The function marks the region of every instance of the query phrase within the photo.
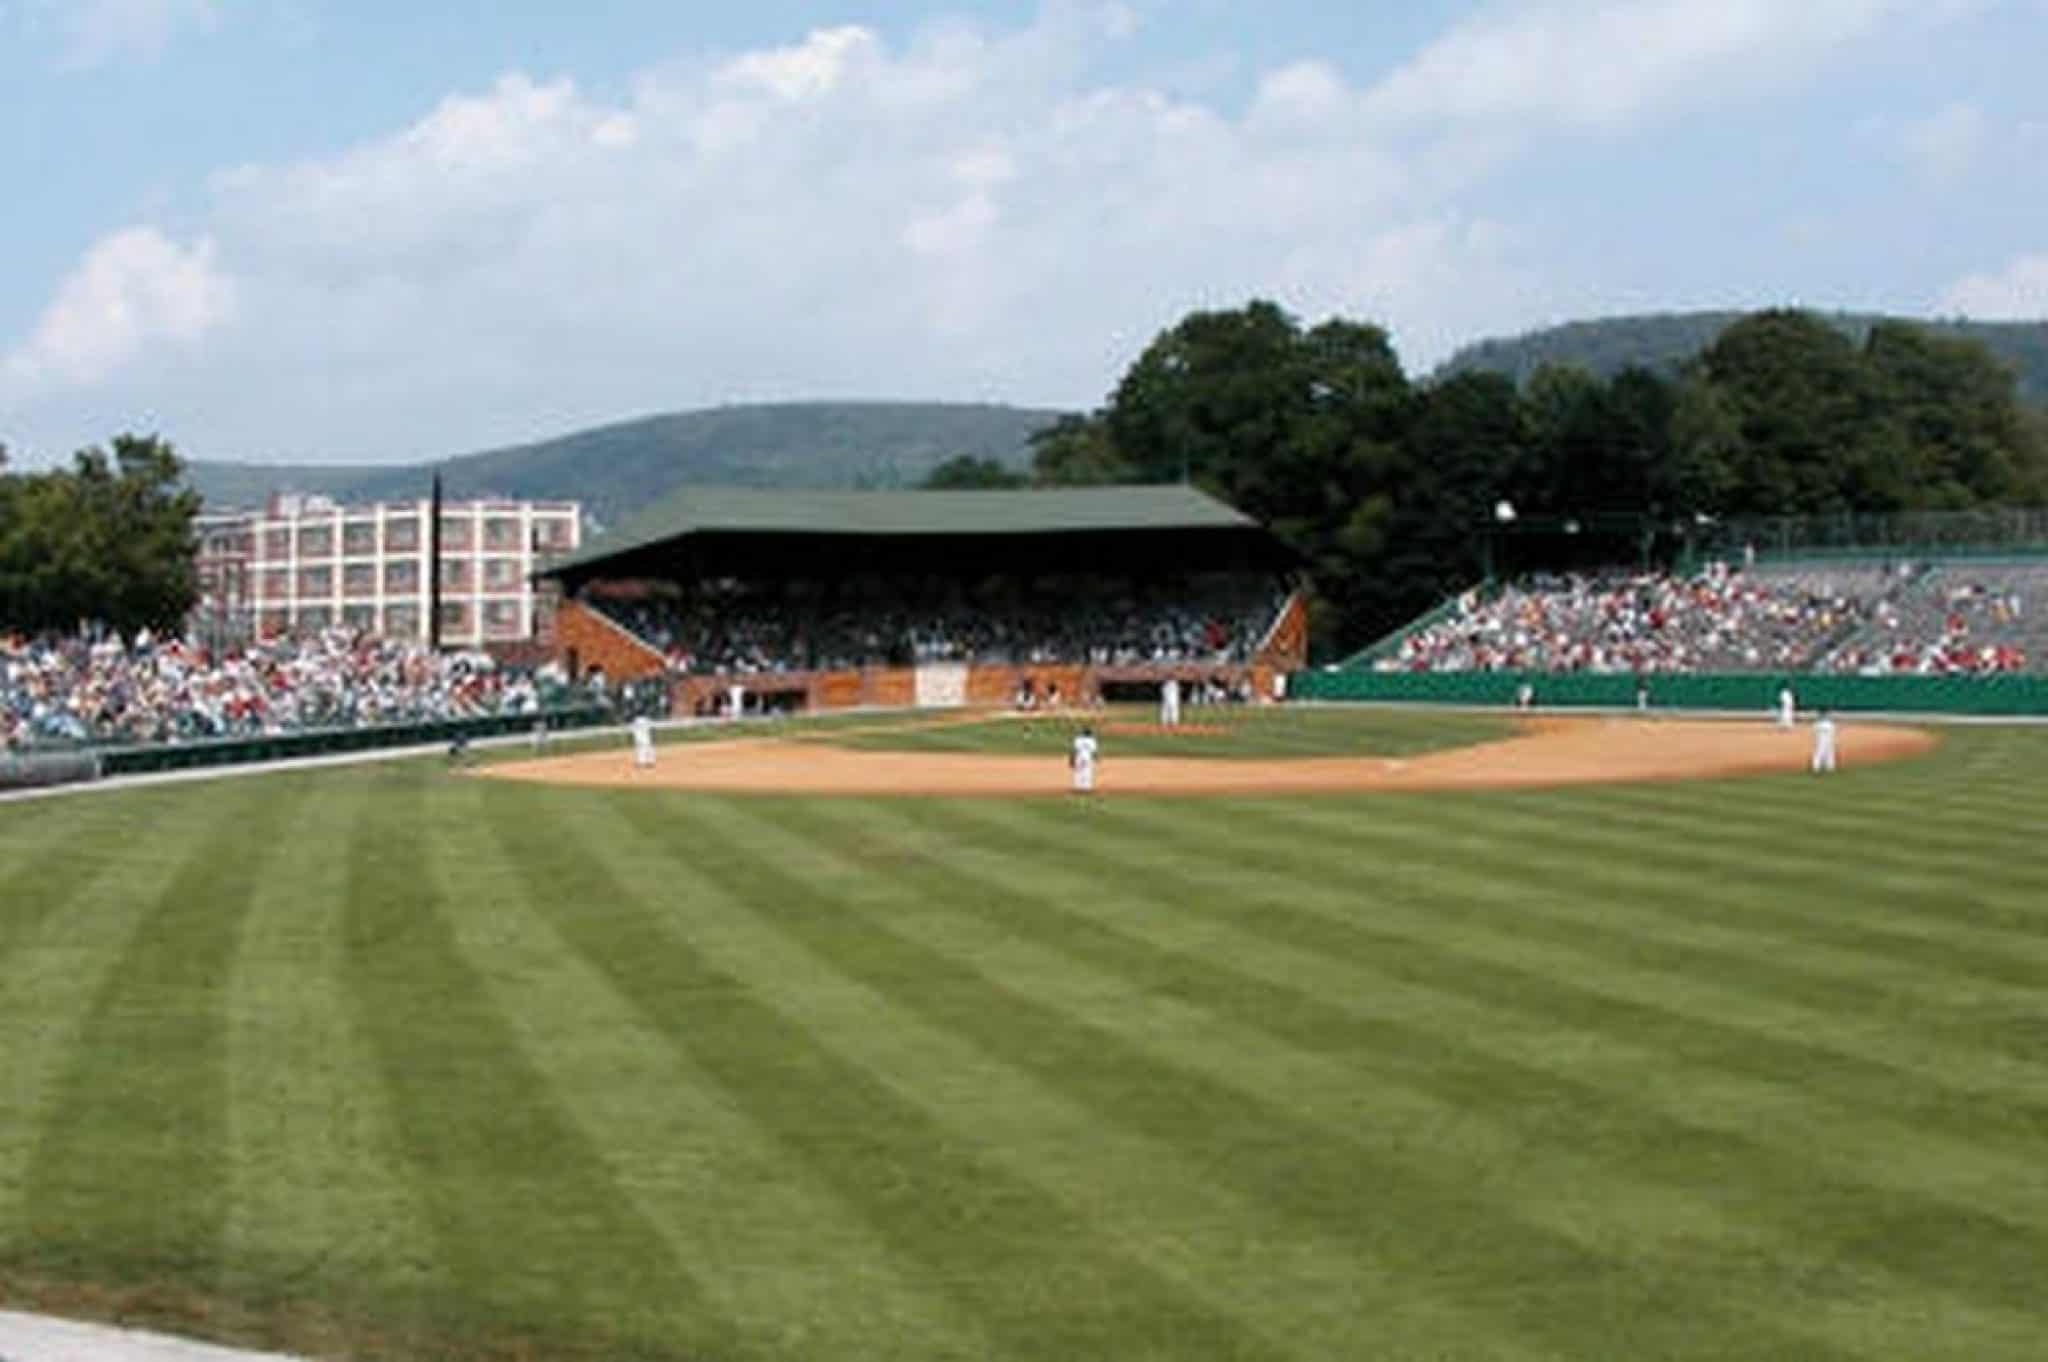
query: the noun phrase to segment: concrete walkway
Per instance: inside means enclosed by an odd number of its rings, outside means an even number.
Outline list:
[[[53,1319],[45,1317],[0,1311],[0,1362],[300,1362],[279,1354],[248,1352],[157,1334]]]

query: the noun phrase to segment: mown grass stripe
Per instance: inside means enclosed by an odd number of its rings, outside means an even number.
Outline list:
[[[1513,1209],[1404,1162],[1391,1162],[1369,1144],[1303,1121],[1290,1111],[1144,1051],[1124,1036],[1033,998],[860,909],[828,917],[800,907],[819,892],[812,879],[840,878],[821,806],[717,806],[718,835],[692,861],[822,954],[927,1020],[959,1031],[999,1059],[1058,1087],[1113,1122],[1158,1139],[1305,1225],[1352,1242],[1369,1263],[1427,1280],[1432,1273],[1455,1273],[1463,1301],[1500,1336],[1525,1336],[1553,1348],[1567,1347],[1552,1311],[1599,1309],[1619,1344],[1640,1355],[1685,1355],[1706,1329],[1745,1333],[1756,1348],[1810,1356],[1833,1355],[1823,1342],[1780,1335],[1767,1319],[1722,1315],[1714,1302],[1690,1296],[1683,1278],[1658,1275],[1515,1216]],[[737,842],[766,852],[757,859],[733,856],[727,849]],[[1530,1282],[1542,1282],[1541,1300],[1529,1295]]]
[[[1267,1358],[1285,1355],[1096,1239],[1088,1222],[976,1151],[863,1069],[841,1058],[734,976],[719,968],[618,888],[608,867],[581,846],[508,843],[505,848],[539,887],[542,903],[571,900],[623,906],[601,920],[574,912],[553,915],[562,937],[615,985],[813,1178],[859,1212],[896,1254],[920,1266],[922,1278],[979,1321],[996,1357],[1059,1359],[1098,1355],[1108,1347],[1127,1357]],[[763,914],[758,881],[709,874],[706,863],[756,865],[746,838],[727,848],[705,835],[702,820],[723,803],[692,802],[690,825],[642,829],[671,839],[677,855],[751,913]],[[628,818],[659,818],[666,804],[618,804]],[[718,1000],[682,1015],[672,1002],[679,996]]]
[[[81,818],[70,836],[53,840],[8,883],[9,895],[0,898],[0,1102],[0,1242],[14,1255],[28,1251],[21,1208],[31,1167],[46,1136],[48,1104],[61,1098],[60,1077],[74,1060],[75,1040],[164,880],[174,874],[210,820],[210,812],[198,806],[161,806],[144,818],[132,807],[92,806],[92,818]]]
[[[1333,826],[1321,814],[1313,828],[1272,806],[1240,802],[1218,810],[1228,815],[1193,828],[1171,808],[1132,804],[1122,818],[1163,850],[1156,877],[1189,907],[1274,941],[1347,959],[1399,979],[1528,1016],[1535,1024],[1632,1035],[1697,1065],[1798,1085],[1851,1106],[1886,1109],[1896,1119],[1975,1142],[2004,1139],[2015,1153],[2035,1149],[2048,1128],[2048,1107],[2009,1085],[1996,1064],[1957,1069],[1955,1057],[1943,1054],[1937,1067],[1908,1067],[1888,1052],[1896,1031],[1887,1032],[1884,1058],[1859,1020],[1724,997],[1711,980],[1683,979],[1609,966],[1516,938],[1505,921],[1521,887],[1507,848],[1490,871],[1416,852],[1431,844],[1423,830],[1379,816],[1360,820],[1355,837],[1330,849]],[[1024,808],[1020,818],[1052,819],[1052,810]]]
[[[616,810],[565,810],[566,832],[603,846],[603,829],[631,824],[640,834],[637,847],[614,848],[607,864],[629,889],[672,906],[662,922],[829,1048],[941,1122],[961,1141],[1023,1178],[1091,1225],[1091,1233],[1170,1279],[1174,1287],[1311,1357],[1344,1355],[1359,1346],[1361,1320],[1370,1320],[1375,1349],[1390,1357],[1426,1353],[1447,1334],[1467,1338],[1473,1326],[1454,1302],[1359,1268],[1350,1247],[1273,1214],[1263,1201],[1217,1183],[1202,1166],[1185,1162],[1172,1148],[1104,1123],[1030,1076],[1001,1065],[954,1033],[925,1025],[864,984],[849,979],[741,909],[698,875],[676,845],[693,827],[690,812],[637,795],[621,795]],[[1532,1358],[1537,1350],[1490,1338],[1487,1357]],[[983,1345],[925,1349],[938,1355],[985,1355]],[[812,1210],[807,1217],[829,1236],[832,1221]],[[877,812],[907,808],[907,801],[883,801]],[[853,893],[887,887],[882,881],[863,881]],[[916,914],[919,906],[903,902],[892,911]],[[834,1355],[822,1337],[813,1354]],[[891,1336],[889,1351],[911,1351]]]
[[[1796,1230],[1812,1195],[1841,1201],[1905,1199],[2031,1230],[2048,1220],[2048,1187],[2032,1197],[2033,1164],[1952,1139],[1929,1139],[1866,1111],[1847,1121],[1784,1089],[1760,1083],[1713,1084],[1720,1103],[1702,1111],[1684,1100],[1660,1106],[1661,1089],[1636,1083],[1619,1090],[1572,1072],[1539,1044],[1503,1046],[1499,1037],[1527,1031],[1499,1015],[1427,1013],[1428,1024],[1393,1011],[1362,1012],[1353,997],[1370,983],[1354,972],[1314,971],[1332,997],[1249,973],[1263,954],[1256,940],[1234,933],[1162,948],[1149,939],[1164,933],[1186,941],[1186,931],[1160,924],[1180,915],[1171,896],[1150,887],[1153,862],[1126,840],[1058,839],[1064,869],[1051,865],[1054,847],[987,805],[924,805],[918,819],[949,847],[948,864],[926,864],[929,878],[963,880],[957,890],[940,890],[955,908],[1128,980],[1133,988],[1180,999],[1243,1028],[1255,1028],[1297,1048],[1331,1052],[1381,1084],[1395,1081],[1460,1109],[1483,1109],[1486,1094],[1503,1095],[1501,1119],[1533,1138],[1585,1139],[1601,1150],[1620,1147],[1614,1168],[1720,1200],[1729,1192],[1718,1176],[1698,1177],[1698,1169],[1756,1167],[1773,1187],[1761,1199],[1771,1222]],[[1618,1037],[1598,1048],[1612,1066],[1683,1074],[1683,1066]],[[1311,963],[1282,952],[1268,962],[1276,973]],[[1769,1130],[1769,1117],[1789,1126],[1788,1106],[1801,1121],[1796,1129]],[[1086,905],[1115,902],[1113,916]],[[865,840],[887,838],[877,826]]]
[[[1240,942],[1218,937],[1207,948],[1234,960],[1226,967],[1193,950],[1158,950],[1136,936],[1148,896],[1169,916],[1168,898],[1144,887],[1153,867],[1148,857],[1125,840],[1100,845],[1070,835],[1057,843],[1072,872],[1047,871],[1052,842],[1038,842],[986,806],[927,807],[929,820],[945,828],[956,858],[963,846],[1008,849],[1017,881],[1036,882],[1034,890],[1006,890],[1000,865],[972,879],[979,893],[937,891],[998,929],[1025,936],[1129,980],[1131,987],[1173,997],[1299,1048],[1327,1050],[1381,1083],[1400,1082],[1457,1107],[1476,1106],[1492,1092],[1511,1126],[1527,1112],[1541,1118],[1522,1132],[1533,1138],[1587,1139],[1617,1171],[1721,1200],[1730,1190],[1697,1170],[1741,1165],[1750,1172],[1742,1196],[1757,1195],[1766,1221],[1788,1235],[1800,1229],[1817,1206],[1883,1204],[1958,1219],[1958,1238],[1973,1238],[1988,1220],[1991,1234],[2032,1233],[2048,1216],[2048,1201],[2027,1196],[2028,1162],[1998,1159],[1959,1141],[1927,1141],[1873,1116],[1846,1126],[1832,1142],[1825,1128],[1807,1131],[1831,1156],[1819,1161],[1800,1139],[1764,1140],[1715,1114],[1657,1108],[1650,1093],[1605,1088],[1546,1062],[1484,1048],[1475,1039],[1414,1024],[1399,1017],[1366,1015],[1286,987],[1246,976]],[[1080,903],[1117,902],[1116,926],[1096,921]],[[1767,1097],[1804,1106],[1799,1095],[1751,1085]],[[1636,1054],[1630,1068],[1656,1067],[1656,1054]],[[960,875],[945,865],[925,866],[930,878]]]
[[[228,1196],[225,1152],[226,1054],[223,990],[235,960],[243,920],[303,787],[251,782],[211,800],[176,873],[164,882],[107,976],[71,1047],[71,1059],[49,1104],[22,1205],[22,1219],[36,1264],[64,1278],[119,1272],[131,1280],[161,1279],[184,1289],[209,1290],[217,1285]]]
[[[939,1300],[896,1279],[882,1243],[789,1160],[635,1007],[635,1002],[574,951],[557,930],[557,915],[570,913],[604,919],[622,911],[660,913],[675,904],[679,886],[667,860],[640,847],[598,799],[477,781],[456,783],[446,797],[454,807],[437,850],[456,943],[493,996],[516,1041],[641,1216],[661,1235],[693,1285],[691,1293],[660,1305],[721,1320],[736,1354],[838,1357],[882,1350],[877,1322],[890,1321],[889,1351],[966,1356],[984,1351],[978,1336],[940,1308]],[[623,898],[602,897],[613,886],[591,885],[573,901],[548,902],[556,882],[535,880],[504,848],[507,841],[555,856],[567,845],[599,848]],[[674,1332],[708,1332],[703,1321],[681,1318]],[[687,1010],[691,1001],[672,995],[669,1006]]]
[[[365,772],[276,777],[318,783],[278,839],[293,850],[256,888],[225,1002],[228,1031],[228,1147],[232,1192],[226,1234],[230,1292],[290,1316],[294,1351],[343,1352],[364,1317],[422,1297],[435,1286],[433,1238],[399,1169],[401,1150],[365,1038],[357,1028],[344,980],[342,925],[352,847],[348,834],[378,787]]]
[[[1939,1026],[1943,1004],[1965,981],[1974,1000],[2027,1005],[2048,972],[2048,955],[2037,961],[2015,948],[1998,955],[1958,941],[1895,935],[1780,910],[1788,899],[1812,901],[1843,892],[1843,880],[1834,867],[1807,865],[1780,872],[1763,848],[1754,848],[1737,875],[1727,862],[1659,843],[1652,858],[1627,854],[1653,843],[1637,825],[1616,826],[1601,834],[1558,828],[1548,820],[1494,810],[1486,821],[1490,833],[1512,844],[1529,886],[1517,903],[1512,927],[1518,934],[1645,967],[1709,973],[1724,985],[1827,1010],[1882,1017],[1910,1010]],[[2031,1059],[2037,1051],[2016,1037],[2015,1058]],[[1884,896],[1897,902],[1901,888],[1893,882]],[[1973,1044],[1998,1043],[1998,1037],[1979,1034]]]
[[[352,829],[344,925],[345,966],[356,1026],[367,1036],[404,1153],[404,1173],[437,1242],[436,1271],[445,1275],[447,1290],[408,1323],[418,1350],[477,1335],[508,1356],[674,1359],[719,1353],[726,1340],[710,1320],[708,1334],[676,1339],[663,1331],[674,1319],[668,1304],[694,1290],[657,1232],[637,1213],[583,1137],[561,1115],[545,1080],[521,1052],[509,1027],[455,942],[436,862],[435,842],[451,817],[448,803],[427,797],[433,768],[418,763],[381,769]]]
[[[1946,856],[1890,838],[1873,845],[1866,831],[1831,840],[1826,829],[1798,824],[1798,850],[1779,850],[1794,836],[1783,823],[1757,825],[1735,811],[1722,813],[1642,799],[1577,817],[1578,809],[1530,809],[1552,833],[1561,828],[1567,837],[1589,825],[1624,825],[1638,846],[1656,846],[1660,863],[1693,864],[1714,875],[1726,875],[1732,855],[1739,854],[1745,884],[1758,867],[1764,872],[1759,883],[1793,883],[1821,876],[1825,870],[1883,891],[1860,897],[1857,920],[1845,922],[1834,900],[1787,897],[1778,903],[1779,915],[1875,938],[1961,950],[1977,961],[2004,961],[2003,952],[2040,952],[2048,938],[2048,911],[1984,910],[1971,897],[1988,889],[2021,889],[2028,870],[2028,844],[2016,835],[1982,843],[1960,856]],[[2048,867],[2034,877],[2043,892],[2027,899],[2037,910],[2048,906]],[[1924,885],[1925,893],[1898,895],[1900,885]]]
[[[1667,872],[1667,858],[1634,854],[1651,844],[1618,827],[1607,837],[1581,842],[1582,854],[1566,856],[1542,846],[1569,840],[1538,817],[1488,807],[1443,810],[1432,833],[1436,847],[1460,851],[1463,861],[1440,872],[1448,882],[1465,882],[1494,865],[1524,877],[1506,913],[1493,886],[1477,897],[1445,895],[1434,912],[1461,923],[1478,923],[1521,939],[1543,941],[1635,969],[1658,968],[1690,981],[1703,979],[1785,1009],[1802,1006],[1810,1017],[1830,1017],[1822,1032],[1862,1031],[1887,1018],[1909,1021],[1904,1051],[1933,1073],[1984,1066],[1989,1057],[2004,1056],[2000,1079],[2009,1082],[2041,1078],[2039,1040],[2027,1022],[2037,1011],[2036,992],[2025,968],[1990,982],[1981,973],[1962,980],[1909,957],[1890,956],[1849,971],[1816,948],[1794,941],[1756,943],[1713,938],[1712,919],[1738,917],[1768,932],[1775,910],[1747,910],[1733,900],[1756,891],[1746,875],[1726,864],[1691,875]],[[1845,890],[1823,867],[1797,889],[1806,897],[1838,903]],[[1313,836],[1295,858],[1298,868],[1322,863],[1324,839]],[[1331,828],[1325,812],[1289,813],[1289,819]]]

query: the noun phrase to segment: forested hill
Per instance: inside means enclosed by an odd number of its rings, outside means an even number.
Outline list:
[[[432,473],[441,472],[450,497],[478,495],[578,499],[599,522],[614,523],[625,513],[685,484],[788,487],[908,486],[939,464],[964,453],[1022,469],[1029,461],[1029,436],[1058,419],[1060,412],[994,405],[863,402],[818,402],[735,406],[651,416],[536,442],[422,464],[398,466],[260,465],[195,461],[188,465],[188,480],[212,508],[253,505],[275,490],[322,492],[347,501],[425,496]]]
[[[1670,374],[1711,343],[1729,325],[1749,314],[1731,311],[1639,315],[1569,323],[1513,337],[1479,341],[1458,351],[1438,370],[1438,378],[1469,371],[1502,372],[1520,382],[1544,364],[1576,365],[1606,378],[1632,365]],[[1975,339],[2015,370],[2021,399],[2039,405],[2048,404],[2048,322],[1935,321],[1898,318],[1936,332]],[[1817,314],[1861,343],[1873,325],[1889,319],[1875,314]]]

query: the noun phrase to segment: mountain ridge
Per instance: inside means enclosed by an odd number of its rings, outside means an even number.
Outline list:
[[[194,460],[187,464],[187,481],[212,509],[260,504],[272,491],[317,492],[350,502],[425,496],[433,474],[442,474],[447,495],[577,500],[600,522],[611,522],[683,485],[704,484],[762,487],[906,486],[949,458],[967,454],[1019,468],[1029,461],[1030,436],[1065,414],[1056,410],[996,404],[823,400],[722,406],[639,416],[537,440],[404,465],[297,464],[272,465]]]
[[[1473,370],[1505,373],[1519,383],[1544,364],[1575,364],[1605,378],[1632,364],[1671,375],[1712,342],[1728,326],[1758,309],[1627,314],[1571,321],[1510,336],[1481,339],[1458,349],[1431,374],[1438,380]],[[1996,322],[1905,317],[1865,312],[1808,310],[1861,343],[1872,327],[1882,322],[1899,322],[1944,334],[1977,340],[2014,370],[2020,398],[2036,405],[2048,405],[2048,320]]]

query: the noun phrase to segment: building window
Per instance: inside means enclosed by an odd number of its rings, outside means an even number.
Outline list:
[[[267,568],[260,573],[261,595],[265,600],[282,600],[290,595],[290,583],[289,570],[282,568]]]
[[[384,632],[387,636],[405,638],[417,638],[420,633],[420,611],[416,605],[390,605],[384,609]]]
[[[473,523],[470,519],[444,516],[441,522],[441,545],[444,550],[458,550],[471,548],[471,528]]]
[[[484,605],[484,621],[487,634],[494,638],[516,637],[519,624],[519,614],[518,603],[513,601],[491,601]]]
[[[506,517],[490,517],[484,521],[483,544],[486,549],[501,551],[516,551],[519,546],[519,523],[517,519]]]
[[[372,522],[357,521],[348,523],[343,530],[343,549],[346,556],[368,556],[376,554],[376,525]]]
[[[519,561],[511,558],[494,558],[485,560],[483,567],[484,583],[487,589],[506,590],[516,589],[520,582]]]
[[[283,528],[267,529],[262,536],[263,559],[278,561],[286,559],[290,556],[290,530]]]
[[[376,608],[368,605],[346,605],[342,611],[342,621],[344,626],[352,632],[367,633],[374,631],[376,626]]]
[[[420,582],[419,564],[411,559],[402,561],[388,562],[384,565],[384,584],[386,593],[413,592],[418,590]]]
[[[377,580],[376,565],[369,563],[349,563],[344,568],[343,582],[345,595],[351,597],[371,596],[375,594]]]
[[[407,517],[386,521],[384,529],[386,552],[414,551],[420,547],[420,523],[418,517]]]
[[[442,603],[440,614],[443,632],[466,632],[470,626],[470,610],[467,602],[455,601]]]
[[[334,534],[331,526],[301,527],[298,533],[298,551],[301,558],[323,558],[332,556],[334,549]]]
[[[312,597],[323,597],[331,594],[333,587],[333,576],[332,569],[327,567],[309,567],[300,569],[298,585],[301,598]]]
[[[301,632],[311,632],[325,629],[330,626],[332,619],[331,611],[326,606],[311,606],[300,609],[298,616],[298,627]]]
[[[470,564],[467,560],[443,558],[440,563],[440,583],[444,589],[449,588],[463,589],[467,587],[470,581]]]

